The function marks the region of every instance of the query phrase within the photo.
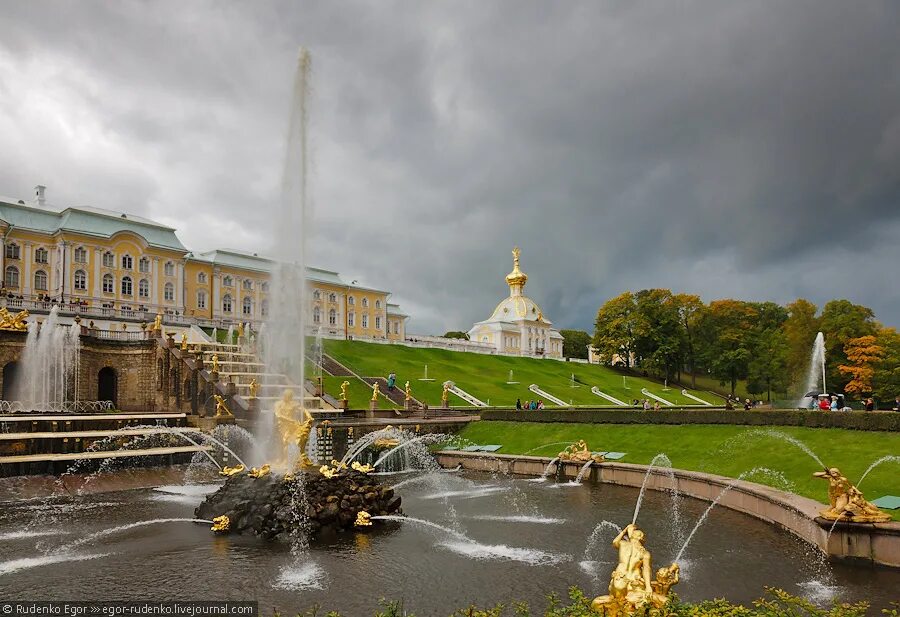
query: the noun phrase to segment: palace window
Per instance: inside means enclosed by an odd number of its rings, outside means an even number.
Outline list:
[[[348,313],[348,317],[347,321],[348,327],[354,327],[355,323],[355,315],[352,311]]]
[[[109,268],[113,268],[115,264],[115,259],[113,253],[108,251],[103,254],[102,259],[102,266]]]
[[[321,298],[321,294],[319,290],[317,288],[313,293],[313,298],[316,300],[320,300]]]
[[[174,301],[174,285],[171,283],[166,283],[164,287],[164,300],[168,302]]]
[[[224,276],[222,284],[226,287],[233,287],[233,278],[230,276]]]
[[[330,309],[329,311],[329,315],[328,319],[329,325],[333,325],[332,326],[336,325],[337,321],[337,314],[335,309]]]
[[[361,318],[361,324],[364,329],[368,328],[368,314],[363,314]]]
[[[19,288],[19,271],[17,267],[13,266],[7,266],[5,270],[5,275],[4,282],[6,287],[15,288]]]
[[[87,263],[87,250],[83,247],[78,247],[74,249],[73,258],[75,263]]]
[[[131,277],[126,276],[121,279],[121,294],[125,296],[131,296],[133,292],[133,283]]]
[[[74,290],[86,290],[86,280],[87,282],[86,272],[83,270],[76,270],[74,274]]]
[[[165,262],[164,271],[165,276],[175,276],[175,265],[172,261]]]
[[[348,296],[348,301],[347,299],[348,305],[352,306],[355,305],[355,300],[354,296]]]
[[[252,299],[249,297],[245,297],[243,301],[242,310],[243,315],[248,316],[252,316],[253,312],[253,308]]]
[[[313,311],[313,323],[316,324],[320,324],[321,322],[321,309],[317,306],[316,306]]]
[[[261,314],[263,317],[267,317],[269,312],[269,307],[268,300],[263,299],[261,302],[260,309],[261,307]]]
[[[140,279],[138,286],[138,293],[139,297],[144,298],[149,298],[149,293],[150,289],[149,282],[145,279]]]
[[[207,282],[207,274],[204,272],[199,272],[197,278],[198,283],[202,284],[206,284]]]
[[[230,294],[226,294],[222,300],[222,308],[223,312],[228,313],[232,313],[232,297]]]
[[[375,327],[378,331],[382,329],[382,321],[380,316],[376,316],[375,319]]]
[[[362,300],[362,306],[363,308],[367,308],[369,303],[368,304],[368,299],[364,297]]]
[[[399,322],[394,321],[393,328],[394,334],[399,334]]]
[[[108,273],[103,276],[102,281],[102,291],[105,293],[114,293],[114,277]]]
[[[18,260],[20,257],[20,248],[18,244],[12,243],[7,243],[5,249],[5,255],[6,259],[11,259]]]
[[[249,279],[245,279],[243,282],[243,289],[247,291],[252,291],[253,287],[253,281]]]
[[[375,303],[375,308],[377,309],[381,309],[381,303],[380,299],[377,299]]]
[[[264,282],[262,283],[261,284],[261,291],[267,293],[269,290],[269,284],[268,282]]]
[[[329,294],[328,301],[331,303],[335,303],[337,300],[337,295],[333,292]]]
[[[150,261],[147,257],[142,257],[139,261],[139,271],[142,273],[150,273]]]
[[[126,254],[122,256],[121,261],[121,265],[122,269],[129,270],[133,269],[133,260],[132,256]]]
[[[42,270],[37,270],[34,275],[34,286],[35,290],[40,291],[48,291],[48,280],[47,273]]]
[[[37,263],[48,264],[48,252],[46,248],[40,247],[35,250],[34,261]]]
[[[207,302],[207,293],[203,290],[199,290],[197,293],[197,298],[196,303],[198,309],[205,309]]]

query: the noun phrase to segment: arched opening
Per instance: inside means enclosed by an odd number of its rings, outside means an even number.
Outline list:
[[[114,368],[108,367],[103,367],[98,374],[98,389],[97,400],[102,401],[111,401],[114,408],[117,407],[117,376]]]
[[[19,369],[19,361],[12,361],[3,366],[2,385],[2,396],[3,400],[12,400],[15,395],[17,381]]]
[[[162,390],[164,383],[164,364],[162,359],[158,357],[157,364],[157,389]]]
[[[170,371],[170,377],[171,395],[178,399],[180,394],[179,389],[179,382],[177,370],[173,367]]]

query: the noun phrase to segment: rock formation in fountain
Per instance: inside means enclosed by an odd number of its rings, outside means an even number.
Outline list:
[[[195,510],[197,517],[218,522],[217,533],[231,533],[254,534],[268,540],[290,541],[296,534],[307,534],[312,537],[322,534],[337,533],[353,528],[363,512],[373,517],[400,513],[401,500],[391,488],[380,484],[371,476],[361,471],[347,468],[330,469],[331,478],[317,470],[307,470],[294,474],[257,473],[257,478],[250,472],[240,472],[229,476],[224,486],[209,496]],[[298,499],[298,493],[306,494],[304,499]],[[297,512],[298,507],[305,507],[305,512]]]

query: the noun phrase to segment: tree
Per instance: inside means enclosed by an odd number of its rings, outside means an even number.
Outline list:
[[[676,303],[672,292],[667,289],[649,289],[640,291],[635,295],[634,328],[634,350],[642,367],[652,370],[667,380],[671,377],[674,369],[680,364],[681,342],[680,322]]]
[[[705,343],[704,348],[705,362],[712,375],[723,383],[729,382],[732,396],[735,392],[737,381],[747,377],[748,367],[752,354],[754,331],[754,323],[758,315],[756,310],[751,303],[727,299],[711,302],[704,318]]]
[[[855,394],[861,397],[873,393],[873,380],[875,372],[875,367],[884,357],[884,349],[878,344],[875,336],[868,335],[847,340],[844,351],[849,363],[838,367],[841,373],[849,376],[849,380],[844,387],[844,393]]]
[[[783,326],[786,345],[786,369],[790,379],[790,383],[804,385],[803,381],[810,362],[811,350],[816,336],[820,328],[819,319],[816,318],[817,306],[802,298],[798,299],[787,305],[788,317]]]
[[[850,378],[847,374],[843,374],[833,369],[843,365],[849,365],[845,350],[845,346],[850,339],[876,334],[879,325],[874,321],[874,312],[867,307],[854,304],[847,300],[842,299],[829,301],[823,308],[820,320],[821,328],[825,338],[826,352],[826,364],[832,368],[829,381],[837,391],[843,391]]]
[[[444,334],[444,338],[460,339],[469,340],[469,336],[466,332],[460,331],[449,331]]]
[[[873,388],[873,395],[879,402],[892,401],[900,394],[900,334],[893,328],[882,328],[877,335],[878,343],[883,348],[883,357],[874,365]]]
[[[591,342],[605,363],[611,365],[617,360],[629,368],[634,344],[635,297],[633,293],[628,291],[609,300],[599,309],[595,323],[595,332]]]
[[[696,390],[696,375],[699,345],[699,340],[701,336],[701,326],[706,308],[699,296],[688,294],[676,294],[674,298],[681,331],[682,357],[691,375],[691,388]]]
[[[587,359],[588,355],[587,347],[591,344],[591,337],[587,332],[579,330],[564,329],[559,331],[564,338],[563,347],[563,356],[569,358],[578,358]]]
[[[747,375],[747,391],[753,394],[759,394],[766,393],[766,401],[771,402],[772,392],[784,392],[788,385],[788,375],[786,370],[788,349],[785,336],[780,328],[769,327],[758,333],[754,342],[752,357],[749,361]]]

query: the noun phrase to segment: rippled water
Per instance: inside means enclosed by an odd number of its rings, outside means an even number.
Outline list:
[[[77,501],[7,502],[0,504],[0,590],[2,597],[54,599],[164,598],[257,599],[262,607],[293,614],[317,605],[353,616],[373,613],[381,597],[404,600],[406,609],[421,615],[446,614],[453,607],[525,600],[542,607],[547,593],[565,594],[569,585],[581,585],[589,595],[604,593],[616,555],[610,544],[616,527],[600,531],[590,556],[584,557],[587,539],[603,519],[623,526],[631,521],[638,491],[630,488],[588,484],[555,491],[553,480],[541,483],[490,475],[438,474],[431,481],[411,482],[401,488],[404,513],[433,525],[389,521],[367,533],[354,532],[313,543],[309,552],[295,558],[287,546],[264,543],[250,537],[213,537],[206,525],[180,521],[131,527],[138,521],[192,518],[193,508],[211,487],[165,487],[79,497]],[[886,607],[900,587],[900,572],[826,563],[812,548],[787,533],[744,515],[716,508],[698,531],[682,558],[682,582],[674,589],[688,601],[722,596],[745,603],[762,595],[766,584],[818,601],[870,599],[875,607]],[[638,522],[646,532],[655,567],[668,564],[681,546],[673,534],[669,494],[647,491]],[[709,504],[684,498],[680,515],[687,532]],[[381,476],[385,483],[401,482],[407,476]],[[97,533],[115,527],[122,529],[111,534]]]

